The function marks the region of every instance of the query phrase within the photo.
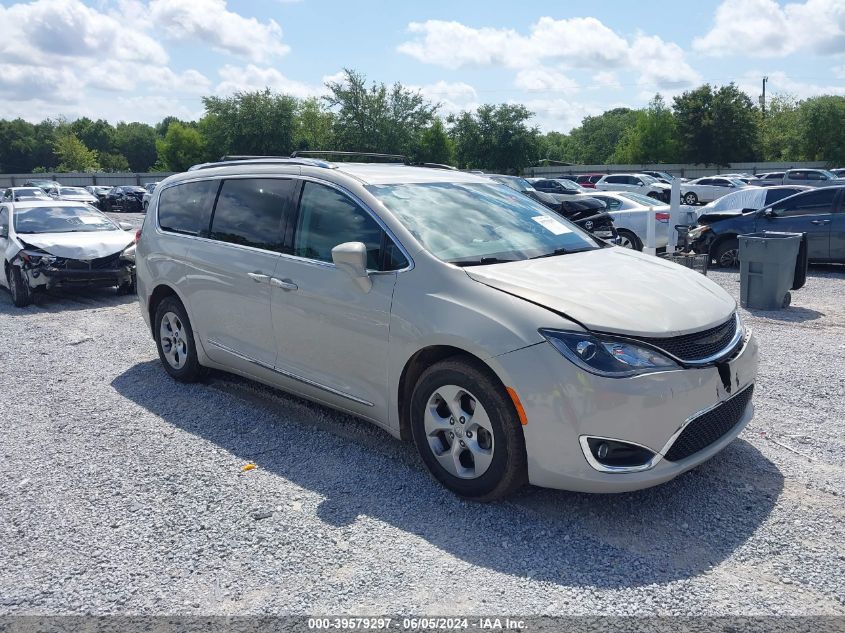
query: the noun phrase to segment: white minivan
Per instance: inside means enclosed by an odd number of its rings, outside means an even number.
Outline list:
[[[622,492],[660,484],[707,460],[733,440],[753,416],[752,396],[758,361],[756,341],[740,319],[735,300],[719,286],[692,270],[596,239],[533,200],[483,176],[451,170],[393,164],[337,163],[295,157],[287,159],[257,158],[206,164],[164,180],[155,190],[136,250],[138,296],[165,371],[178,381],[195,381],[210,367],[230,371],[370,420],[398,438],[413,440],[426,467],[440,483],[461,496],[483,500],[501,498],[528,482],[541,486],[593,492]]]

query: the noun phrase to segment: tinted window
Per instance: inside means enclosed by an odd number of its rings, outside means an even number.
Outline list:
[[[607,206],[608,210],[619,210],[622,206],[622,201],[614,198],[607,198],[599,196],[593,196],[598,200],[605,203]]]
[[[806,172],[808,180],[825,180],[828,178],[820,172],[812,171]]]
[[[779,201],[785,198],[800,192],[800,189],[769,189],[766,194],[765,204],[769,205]]]
[[[332,249],[337,245],[348,242],[363,242],[367,250],[367,268],[374,270],[390,270],[405,267],[407,263],[399,250],[388,238],[373,217],[347,196],[335,189],[312,182],[306,182],[300,200],[299,213],[294,243],[294,255],[327,262],[332,262]],[[382,264],[383,254],[386,260]]]
[[[8,212],[6,208],[2,208],[4,209],[0,209],[0,233],[8,233]]]
[[[812,215],[828,213],[832,213],[832,206],[837,193],[837,189],[827,188],[822,188],[817,191],[810,192],[792,199],[787,200],[774,207],[776,214],[782,217],[789,217],[805,215]]]
[[[702,178],[704,179],[700,179],[694,183],[692,184],[703,185],[709,185],[713,184],[713,179],[707,178]]]
[[[159,225],[163,230],[193,235],[207,234],[211,208],[213,204],[219,181],[207,180],[181,184],[169,187],[161,192],[158,207],[158,213]]]
[[[713,179],[712,184],[716,186],[727,187],[728,187],[732,184],[727,180],[723,179]]]
[[[217,240],[269,250],[281,252],[283,239],[282,218],[295,183],[292,179],[234,179],[224,181],[218,197],[213,216],[210,237]]]
[[[605,182],[613,184],[617,184],[626,182],[626,177],[622,176],[610,176],[606,178]]]
[[[807,180],[806,172],[800,171],[795,171],[793,172],[787,172],[787,177],[792,180]]]

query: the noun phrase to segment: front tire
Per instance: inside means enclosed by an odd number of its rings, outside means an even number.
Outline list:
[[[177,381],[187,383],[199,381],[205,374],[204,368],[199,364],[194,336],[190,321],[184,308],[180,301],[174,297],[167,297],[161,301],[156,310],[153,330],[160,359],[167,373]]]
[[[506,391],[487,368],[468,358],[454,357],[430,366],[421,376],[414,389],[411,401],[411,424],[413,437],[422,460],[433,477],[449,490],[462,497],[479,501],[492,501],[507,497],[527,482],[527,464],[524,439],[518,415]]]
[[[692,206],[698,204],[698,199],[697,195],[693,192],[689,192],[683,196],[684,204]]]
[[[33,292],[20,267],[12,265],[7,268],[10,292],[12,297],[13,303],[16,307],[25,307],[30,305],[33,300]]]
[[[739,264],[739,245],[738,238],[734,237],[721,241],[714,250],[714,257],[717,267],[724,268],[736,268]]]
[[[121,296],[128,295],[133,295],[137,293],[136,279],[135,275],[132,275],[129,281],[119,284],[117,288],[117,294]]]
[[[617,233],[620,239],[619,246],[633,250],[641,251],[643,247],[641,240],[631,231],[624,229],[618,229]]]

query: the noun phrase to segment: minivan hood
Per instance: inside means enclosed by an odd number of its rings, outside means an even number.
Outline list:
[[[463,269],[474,280],[570,317],[591,330],[634,336],[655,337],[675,336],[709,328],[726,321],[736,308],[736,301],[719,286],[699,273],[653,256],[617,247],[558,256]]]
[[[19,234],[18,239],[26,244],[40,249],[54,256],[80,260],[89,260],[104,257],[122,251],[134,241],[135,237],[134,233],[116,229],[112,231],[98,231],[71,233],[53,233]]]

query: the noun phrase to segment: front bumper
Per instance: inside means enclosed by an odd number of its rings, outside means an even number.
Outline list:
[[[114,286],[130,282],[135,273],[135,266],[128,264],[117,268],[95,269],[88,270],[80,269],[61,269],[49,266],[29,269],[27,274],[31,287],[44,286],[48,289],[58,286]]]
[[[653,486],[667,481],[705,461],[720,451],[737,436],[753,416],[753,403],[747,406],[736,424],[716,441],[698,452],[673,462],[664,457],[671,447],[670,441],[687,421],[740,393],[755,382],[758,363],[757,343],[748,331],[739,350],[728,362],[730,393],[715,366],[676,370],[618,379],[596,376],[578,368],[545,342],[497,357],[504,382],[516,391],[526,412],[527,423],[523,428],[526,446],[529,479],[532,484],[545,487],[597,493],[625,492]],[[639,472],[601,472],[589,464],[581,445],[581,436],[611,438],[644,446],[660,456],[652,467]]]

